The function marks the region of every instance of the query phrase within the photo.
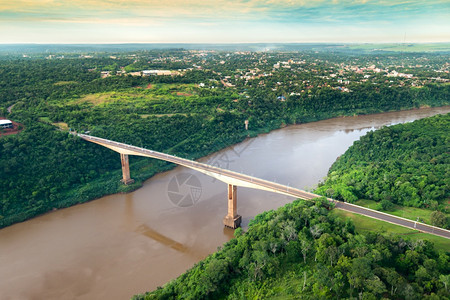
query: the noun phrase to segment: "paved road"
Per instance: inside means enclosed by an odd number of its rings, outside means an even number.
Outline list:
[[[96,143],[110,148],[115,151],[127,154],[145,156],[167,161],[190,168],[204,171],[208,173],[218,174],[222,176],[232,178],[268,189],[274,192],[292,196],[300,199],[309,200],[322,196],[315,194],[291,187],[269,181],[251,176],[205,164],[163,153],[133,146],[104,139],[87,135],[78,134],[78,136],[88,141]],[[335,208],[355,213],[401,226],[450,239],[450,231],[422,223],[391,215],[385,213],[348,203],[339,201],[330,198],[326,198],[335,204]]]
[[[437,227],[433,226],[407,219],[388,214],[356,205],[344,202],[336,201],[334,202],[336,203],[335,208],[336,208],[355,213],[376,219],[388,222],[397,225],[405,227],[427,233],[439,236],[450,239],[450,231]]]

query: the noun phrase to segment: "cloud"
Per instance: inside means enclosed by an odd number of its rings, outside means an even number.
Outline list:
[[[92,25],[90,33],[95,34],[96,30],[103,33],[108,30],[108,25],[113,25],[116,31],[123,26],[123,32],[149,27],[166,28],[165,34],[172,36],[183,36],[184,30],[194,36],[197,31],[208,37],[208,29],[212,36],[217,35],[218,28],[225,28],[220,33],[231,37],[246,34],[251,38],[259,32],[265,32],[274,27],[281,38],[289,28],[296,28],[305,35],[307,27],[311,36],[319,34],[318,27],[326,33],[345,28],[372,30],[388,34],[389,28],[414,28],[420,26],[428,27],[439,22],[441,28],[449,29],[450,11],[450,2],[446,0],[280,0],[217,0],[213,1],[195,0],[28,0],[0,1],[0,26],[10,26],[14,24],[21,28],[43,26],[50,32],[57,29],[58,23],[67,28]]]
[[[411,0],[281,0],[241,0],[237,1],[223,0],[208,1],[202,0],[130,0],[126,1],[120,0],[15,0],[0,2],[0,12],[21,13],[40,13],[44,15],[47,11],[51,15],[58,14],[62,16],[73,15],[86,15],[90,12],[94,12],[101,18],[125,16],[129,17],[138,16],[144,16],[176,19],[180,18],[245,19],[261,19],[281,13],[285,14],[292,10],[300,11],[304,10],[306,12],[311,9],[316,9],[323,12],[331,12],[336,6],[342,10],[349,9],[357,14],[364,11],[368,6],[379,13],[383,13],[388,9],[393,9],[399,10],[424,8],[424,12],[431,10],[442,10],[450,7],[449,1],[443,0],[429,0],[425,1]]]
[[[37,21],[45,21],[46,14],[50,20],[59,17],[65,20],[69,20],[72,15],[74,22],[82,18],[90,18],[93,14],[98,18],[110,19],[131,18],[135,17],[140,18],[144,17],[164,19],[168,21],[184,19],[202,19],[207,20],[227,19],[231,20],[236,19],[252,19],[264,9],[253,7],[252,3],[238,2],[230,2],[222,0],[217,0],[213,3],[195,0],[187,1],[175,0],[161,1],[149,0],[151,1],[137,0],[122,1],[114,0],[66,0],[62,1],[52,0],[37,0],[33,1],[25,0],[17,0],[4,3],[0,3],[0,14],[6,17],[9,22],[15,20],[19,21],[33,19]],[[35,18],[36,14],[42,16],[42,18]],[[7,19],[1,19],[0,22],[4,21]]]

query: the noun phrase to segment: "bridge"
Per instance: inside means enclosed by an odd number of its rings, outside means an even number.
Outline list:
[[[217,179],[227,184],[228,188],[228,214],[223,218],[224,225],[233,229],[239,227],[241,222],[241,216],[237,214],[237,186],[257,189],[272,192],[306,200],[311,200],[322,196],[298,189],[262,179],[206,164],[164,153],[134,146],[84,134],[76,134],[81,138],[87,141],[95,143],[120,153],[122,168],[122,182],[129,185],[135,181],[130,177],[129,160],[128,155],[134,155],[148,157],[166,161],[192,169]],[[437,227],[388,214],[374,210],[349,203],[328,198],[326,199],[334,204],[335,208],[369,217],[412,229],[450,239],[450,231]]]

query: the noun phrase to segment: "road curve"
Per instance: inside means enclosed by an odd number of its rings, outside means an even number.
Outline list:
[[[155,151],[109,140],[92,136],[81,134],[75,134],[83,139],[109,148],[120,153],[150,157],[170,162],[200,171],[206,174],[212,173],[250,183],[253,185],[259,186],[277,193],[291,196],[305,200],[311,200],[322,196],[295,188],[229,170],[194,161]],[[450,231],[441,228],[410,220],[356,205],[327,198],[327,199],[335,204],[335,208],[369,217],[426,233],[450,239]]]

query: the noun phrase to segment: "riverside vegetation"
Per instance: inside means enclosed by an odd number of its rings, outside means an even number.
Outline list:
[[[36,58],[28,59],[7,56],[0,58],[0,114],[23,124],[25,128],[20,134],[0,138],[0,228],[51,210],[83,202],[111,193],[130,191],[157,172],[171,168],[172,164],[145,158],[131,158],[131,171],[136,184],[128,186],[120,185],[120,161],[117,154],[100,146],[85,142],[67,133],[69,129],[189,158],[198,158],[251,136],[290,124],[314,121],[334,117],[449,104],[448,66],[446,54],[389,54],[336,53],[325,51],[250,53],[219,52],[209,53],[176,49],[168,51],[159,50],[130,53],[79,55],[67,54],[55,60],[56,55],[39,54]],[[431,242],[374,232],[358,233],[353,222],[330,212],[329,202],[322,199],[315,203],[296,201],[277,210],[263,213],[252,221],[247,232],[236,230],[234,239],[181,276],[155,291],[133,297],[137,299],[233,299],[340,298],[449,299],[449,254],[436,249]],[[369,133],[333,166],[328,179],[317,191],[348,201],[375,200],[380,209],[389,210],[394,205],[406,205],[446,212],[445,202],[448,197],[448,150],[448,115]],[[175,72],[169,76],[144,76],[130,72],[164,68]],[[441,215],[433,217],[433,224],[446,226],[448,222]],[[390,155],[402,161],[398,164],[387,159]],[[244,120],[249,120],[250,131],[244,129]],[[401,72],[399,77],[392,72],[393,68]]]
[[[315,204],[305,201],[296,201],[275,211],[269,211],[257,216],[250,224],[247,232],[243,234],[241,229],[235,230],[235,238],[231,240],[215,253],[202,260],[181,276],[152,292],[134,296],[133,300],[164,299],[348,299],[354,298],[363,299],[448,299],[450,295],[449,289],[450,281],[450,258],[448,254],[435,249],[432,243],[420,240],[414,241],[405,239],[397,235],[389,235],[375,232],[357,235],[352,220],[344,220],[331,214],[328,200],[322,199]]]
[[[362,55],[310,51],[283,53],[249,53],[219,52],[203,53],[175,49],[170,51],[156,50],[131,53],[79,55],[51,56],[24,59],[8,56],[0,58],[0,114],[23,124],[26,129],[19,134],[0,138],[0,228],[51,210],[80,203],[108,194],[133,190],[154,174],[172,167],[169,163],[138,157],[131,158],[131,171],[136,183],[127,187],[120,184],[120,161],[117,154],[103,147],[85,142],[67,133],[68,128],[82,132],[88,131],[93,135],[194,159],[213,152],[251,136],[290,124],[308,122],[334,117],[449,104],[450,86],[445,83],[445,55],[435,54],[404,57],[392,54]],[[409,68],[418,74],[414,79],[387,77],[390,73],[373,73],[369,67],[364,69],[374,74],[369,81],[358,72],[375,63],[382,68],[403,64],[398,71],[407,72]],[[169,76],[144,76],[129,72],[144,69],[164,68],[174,72]],[[417,61],[427,61],[426,65],[416,69]],[[244,120],[249,120],[249,132],[244,129]],[[10,115],[7,108],[14,105]],[[353,68],[355,63],[359,64],[358,70]]]
[[[450,125],[450,114],[446,114],[423,119],[409,123],[386,127],[369,133],[362,137],[357,141],[333,164],[325,181],[316,189],[317,193],[340,200],[353,203],[364,198],[377,202],[377,209],[389,212],[397,206],[407,206],[432,210],[428,223],[445,228],[450,228],[449,208],[450,190],[450,157],[448,152],[450,143],[449,129]]]
[[[135,296],[133,300],[166,299],[350,299],[354,297],[362,299],[449,299],[450,257],[448,251],[436,250],[431,242],[418,239],[406,239],[398,235],[375,232],[358,233],[352,220],[343,218],[329,212],[330,204],[324,197],[315,202],[297,201],[279,209],[256,216],[245,233],[240,229],[236,230],[234,239],[181,276],[152,292]],[[449,178],[449,159],[448,154],[450,113],[383,128],[367,134],[357,141],[333,165],[327,178],[316,191],[346,201],[355,201],[361,197],[371,198],[378,201],[379,209],[387,210],[395,204],[433,208],[431,219],[434,225],[448,227],[448,218],[444,213],[447,209]],[[406,183],[409,189],[401,186]]]

